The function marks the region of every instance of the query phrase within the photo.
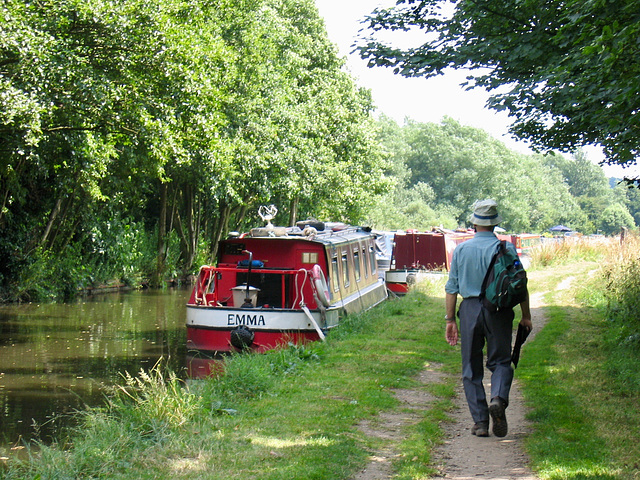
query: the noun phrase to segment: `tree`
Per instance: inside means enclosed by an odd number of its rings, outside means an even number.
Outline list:
[[[582,150],[577,150],[570,159],[560,155],[550,155],[545,158],[545,163],[560,172],[572,195],[588,219],[588,224],[578,225],[571,225],[583,232],[596,232],[608,207],[615,204],[627,205],[626,189],[619,186],[612,189],[602,169],[590,162]]]
[[[603,197],[610,196],[611,190],[609,186],[608,181],[602,169],[591,162],[583,151],[579,149],[569,158],[562,155],[550,155],[545,158],[545,163],[559,170],[568,186],[571,194],[575,197],[580,197],[584,196],[593,197]]]
[[[298,214],[355,222],[361,219],[372,194],[386,189],[383,158],[371,112],[373,108],[370,93],[357,87],[327,36],[313,0],[131,0],[124,2],[69,0],[33,2],[6,0],[0,10],[0,255],[0,291],[11,275],[33,262],[32,252],[41,250],[43,262],[57,261],[48,251],[70,252],[81,267],[122,249],[114,232],[124,230],[137,249],[141,238],[157,247],[157,257],[145,262],[157,266],[151,283],[159,283],[162,272],[190,273],[199,256],[207,262],[223,232],[241,227],[261,203],[277,203],[283,215],[277,221],[294,221]],[[158,241],[147,241],[155,231]]]
[[[620,233],[622,227],[631,228],[635,225],[633,217],[629,213],[627,209],[622,205],[618,204],[614,204],[607,207],[602,213],[600,228],[606,235],[614,235]]]
[[[63,0],[59,2],[6,2],[1,14],[11,21],[2,24],[0,38],[8,40],[0,45],[0,85],[17,92],[0,109],[0,147],[4,152],[0,173],[3,203],[0,213],[0,234],[14,231],[2,221],[10,222],[28,208],[30,217],[24,243],[33,244],[36,240],[43,249],[59,249],[71,242],[89,241],[94,231],[107,227],[112,217],[141,220],[161,181],[169,182],[168,172],[176,173],[176,185],[190,184],[187,172],[195,160],[216,151],[216,139],[224,120],[220,112],[228,53],[214,26],[205,21],[216,8],[205,2],[184,2],[180,0],[114,2]],[[24,118],[19,115],[24,97],[34,103],[33,116]],[[183,243],[185,263],[194,253],[193,236]],[[191,198],[187,195],[179,197],[189,209]]]
[[[407,119],[401,128],[385,117],[381,119],[381,138],[387,150],[395,154],[390,167],[399,180],[393,193],[380,197],[377,208],[371,209],[369,217],[376,228],[427,228],[442,225],[448,228],[466,226],[471,207],[475,200],[492,197],[498,201],[505,221],[502,226],[513,232],[539,232],[559,223],[569,224],[580,231],[587,232],[595,231],[595,227],[570,191],[562,172],[556,165],[567,160],[562,157],[555,159],[540,155],[525,155],[511,151],[500,142],[479,129],[462,125],[447,117],[439,124],[417,122]]]
[[[357,87],[351,76],[342,70],[343,62],[330,42],[312,0],[262,0],[247,2],[228,2],[235,8],[225,12],[216,12],[216,23],[222,27],[222,35],[233,53],[233,72],[225,80],[230,95],[223,103],[223,111],[228,123],[220,132],[221,142],[216,168],[206,167],[199,171],[206,178],[209,218],[219,218],[207,232],[214,255],[218,239],[229,225],[238,229],[257,219],[257,207],[262,203],[277,203],[279,210],[278,222],[293,223],[298,215],[356,222],[361,218],[371,195],[385,188],[381,148],[375,137],[375,127],[371,114],[373,107],[369,93]]]
[[[640,104],[637,93],[640,89],[640,9],[637,1],[620,0],[598,1],[570,0],[489,0],[456,2],[454,13],[448,14],[446,0],[398,0],[395,8],[375,10],[365,22],[373,33],[381,30],[404,31],[416,28],[424,32],[424,44],[401,49],[373,37],[362,40],[358,48],[361,56],[369,61],[370,66],[387,66],[403,76],[437,76],[448,68],[470,68],[467,88],[484,88],[492,93],[487,106],[496,110],[507,110],[513,121],[510,130],[514,135],[540,149],[570,151],[584,145],[599,144],[603,146],[607,163],[632,164],[638,161],[640,153],[640,134],[636,120]]]
[[[465,225],[472,205],[478,199],[493,198],[498,201],[505,219],[504,228],[518,232],[544,229],[561,222],[582,223],[580,209],[570,194],[558,171],[544,166],[541,155],[529,156],[511,151],[481,129],[465,126],[450,118],[446,118],[439,124],[426,124],[410,121],[404,126],[404,138],[410,147],[407,151],[406,162],[412,173],[410,183],[424,182],[433,188],[436,201],[441,208],[445,205],[455,210],[460,225]]]
[[[640,226],[640,190],[635,188],[624,188],[624,194],[623,196],[625,205],[626,205],[631,215],[633,216],[636,226]],[[615,186],[617,191],[622,185]]]

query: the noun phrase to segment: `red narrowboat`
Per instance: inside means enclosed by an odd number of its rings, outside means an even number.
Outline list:
[[[375,242],[377,236],[369,229],[339,223],[301,222],[295,227],[273,227],[269,221],[266,227],[253,229],[248,233],[221,240],[216,266],[202,266],[187,305],[187,348],[209,352],[224,352],[246,350],[261,352],[291,343],[300,343],[323,339],[327,332],[338,325],[343,315],[359,312],[370,308],[385,300],[387,296],[384,280],[380,278],[377,271]]]
[[[496,234],[500,240],[505,240],[512,243],[516,248],[517,252],[519,256],[530,254],[533,249],[541,244],[541,236],[538,234],[529,234],[524,233],[520,234]]]
[[[391,265],[385,276],[387,289],[394,295],[405,295],[411,286],[427,278],[441,278],[448,272],[454,251],[456,246],[466,240],[473,238],[474,233],[470,231],[464,232],[445,230],[439,230],[428,232],[419,232],[415,230],[408,230],[404,232],[397,232],[394,237],[394,241]]]

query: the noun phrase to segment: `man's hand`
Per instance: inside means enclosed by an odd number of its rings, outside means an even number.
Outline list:
[[[452,346],[457,345],[459,334],[457,322],[453,321],[446,321],[446,328],[445,337],[447,342]]]
[[[525,316],[523,315],[519,323],[529,330],[530,332],[532,328],[532,323],[531,316]]]
[[[446,293],[445,303],[446,307],[446,313],[445,318],[452,320],[447,320],[446,325],[445,339],[451,346],[455,346],[458,341],[459,333],[457,323],[455,320],[455,315],[457,299],[457,294]]]
[[[527,328],[531,331],[532,327],[531,313],[530,310],[529,294],[527,293],[526,299],[520,304],[522,316],[520,324]]]

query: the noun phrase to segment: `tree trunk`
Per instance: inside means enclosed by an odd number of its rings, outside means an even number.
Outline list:
[[[72,240],[77,230],[80,226],[82,222],[82,215],[80,212],[75,219],[70,217],[70,212],[74,212],[73,208],[76,203],[75,188],[73,193],[65,200],[63,200],[63,207],[57,216],[57,221],[49,236],[47,244],[45,247],[46,249],[61,248],[66,247]],[[62,246],[57,245],[59,235],[63,235],[67,237],[62,241]],[[70,229],[64,229],[65,224],[69,221],[73,223]],[[81,196],[78,200],[83,205],[83,195],[81,191]]]
[[[181,239],[182,261],[182,268],[185,273],[190,270],[194,262],[197,251],[198,237],[198,231],[199,213],[195,213],[196,203],[195,194],[190,185],[185,185],[183,189],[183,196],[185,216],[184,221],[178,213],[177,217],[177,221],[178,232]]]
[[[234,211],[237,210],[236,221],[236,226],[239,226],[243,221],[249,207],[250,206],[246,203],[241,206],[242,207],[237,207],[231,211],[226,224],[225,228],[228,228],[228,225],[231,219],[231,215],[235,213]]]
[[[59,213],[60,213],[63,200],[60,196],[56,202],[56,203],[49,216],[49,219],[45,228],[45,230],[41,239],[40,244],[41,248],[45,248],[48,241],[53,225],[56,220]]]
[[[231,214],[231,207],[227,205],[223,205],[219,210],[219,216],[217,221],[214,227],[212,234],[211,242],[212,242],[210,249],[211,253],[211,257],[214,262],[217,257],[218,246],[223,234],[228,228],[229,219]]]
[[[161,285],[162,280],[162,276],[165,270],[166,250],[167,218],[167,184],[161,181],[160,188],[160,211],[158,221],[157,255],[156,267],[151,280],[151,285],[157,287]]]
[[[75,200],[75,196],[71,196],[64,204],[64,207],[61,214],[58,215],[58,225],[54,235],[49,240],[49,244],[47,248],[52,249],[56,243],[59,232],[60,233],[62,226],[67,220],[70,211],[73,211],[73,207],[77,202]],[[60,245],[54,247],[61,250],[65,249],[73,240],[76,233],[81,227],[83,219],[80,213],[73,221],[72,227],[66,231],[68,232],[62,232],[67,236]],[[80,204],[83,204],[83,196],[78,199]]]
[[[289,226],[293,227],[294,226],[296,225],[297,217],[298,204],[298,200],[297,197],[293,199],[292,199],[290,204],[289,221]]]
[[[7,187],[2,195],[2,201],[0,205],[0,225],[2,225],[3,219],[3,213],[5,210],[10,191],[8,187],[7,185]]]
[[[9,197],[10,197],[12,180],[10,176],[17,179],[20,179],[22,174],[22,166],[25,160],[21,157],[18,161],[14,168],[13,175],[3,173],[4,179],[0,175],[0,184],[2,184],[2,191],[1,195],[2,199],[2,202],[0,206],[0,225],[4,218],[4,213]]]

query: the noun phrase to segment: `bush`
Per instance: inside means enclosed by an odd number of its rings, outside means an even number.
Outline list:
[[[604,270],[604,279],[603,294],[606,301],[606,316],[609,322],[605,338],[605,346],[607,350],[607,368],[611,376],[616,380],[615,384],[620,392],[627,394],[640,394],[640,252],[638,248],[640,244],[638,237],[631,236],[627,239],[623,245],[612,252],[610,261]]]
[[[583,238],[577,237],[573,238],[547,239],[538,247],[532,250],[530,254],[533,266],[542,268],[548,266],[562,264],[577,260],[586,260],[597,261],[605,256],[610,247],[610,243],[616,241],[611,239],[604,242],[594,240],[590,238]]]
[[[105,282],[116,279],[128,285],[140,285],[142,274],[152,265],[155,258],[155,242],[151,235],[146,233],[142,224],[127,219],[123,219],[116,215],[112,220],[95,225],[91,228],[90,236],[87,246],[86,259],[92,266],[95,273],[95,279],[100,282]]]
[[[622,247],[615,250],[612,254],[611,260],[604,273],[606,282],[605,294],[608,304],[608,317],[628,327],[630,335],[636,335],[640,333],[640,250],[640,240],[635,236],[630,236]]]
[[[37,248],[19,261],[15,261],[8,267],[16,271],[0,279],[4,282],[2,296],[3,301],[33,302],[47,300],[68,300],[73,298],[83,289],[105,285],[115,282],[130,286],[139,286],[145,278],[148,278],[156,267],[156,254],[157,234],[153,231],[147,232],[141,223],[120,218],[116,218],[102,224],[98,219],[94,225],[88,227],[89,234],[84,239],[70,243],[58,251],[47,250]],[[174,273],[178,259],[177,247],[171,247],[168,252],[168,260],[165,272]],[[177,245],[176,240],[169,244]]]
[[[77,245],[73,245],[55,254],[38,248],[29,258],[29,262],[23,265],[19,272],[15,286],[10,295],[15,300],[29,302],[40,301],[50,299],[62,299],[66,300],[74,297],[77,293],[78,289],[90,283],[91,274],[90,269],[83,262]]]

